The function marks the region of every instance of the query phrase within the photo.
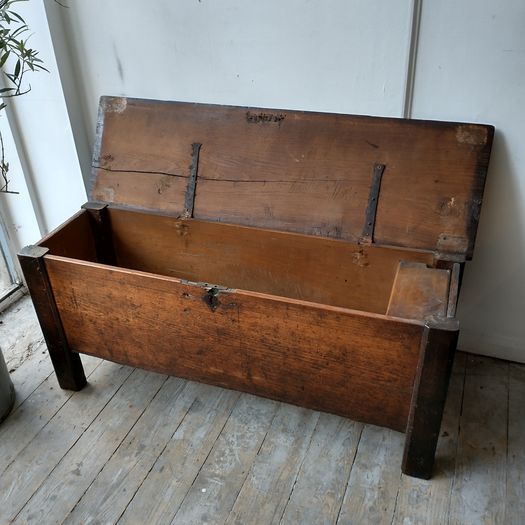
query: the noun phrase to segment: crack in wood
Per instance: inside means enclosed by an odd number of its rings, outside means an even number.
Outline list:
[[[302,183],[323,183],[327,182],[340,183],[350,182],[350,179],[315,179],[317,178],[299,179],[236,179],[222,178],[220,179],[199,175],[199,180],[205,180],[211,182],[251,183],[279,183],[283,184]],[[109,168],[97,165],[93,165],[93,169],[98,169],[109,172],[120,173],[135,173],[149,175],[163,175],[186,179],[188,179],[189,175],[177,174],[168,172],[158,171],[123,169],[117,169]]]
[[[99,169],[107,172],[120,173],[133,173],[149,175],[162,175],[175,177],[180,178],[187,179],[190,177],[187,175],[179,174],[167,172],[159,171],[138,170],[126,169],[114,169],[105,167],[98,165],[92,165],[92,169]]]

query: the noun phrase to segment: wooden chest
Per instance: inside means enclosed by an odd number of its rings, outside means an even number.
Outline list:
[[[472,254],[493,135],[492,126],[138,100],[104,97],[101,101],[89,201],[76,215],[34,246],[23,249],[19,257],[61,387],[80,390],[86,382],[78,353],[251,393],[384,426],[407,433],[402,472],[427,479],[431,471],[458,333],[455,311],[463,264]]]

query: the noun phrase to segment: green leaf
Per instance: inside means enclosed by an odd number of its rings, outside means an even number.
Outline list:
[[[25,20],[17,13],[12,11],[10,11],[10,15],[18,20],[23,24],[25,24]]]
[[[0,68],[3,67],[10,54],[10,51],[8,51],[4,53],[0,59]]]
[[[18,59],[15,67],[14,74],[15,78],[18,78],[19,75],[21,70],[21,63],[20,59]]]

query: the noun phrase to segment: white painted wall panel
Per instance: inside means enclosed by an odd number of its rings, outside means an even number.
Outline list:
[[[70,8],[62,11],[85,101],[85,114],[92,146],[98,97],[108,94],[175,100],[398,116],[402,114],[406,55],[410,23],[409,0],[376,0],[364,2],[360,0],[224,0],[157,0],[148,3],[125,0],[69,0]]]
[[[518,0],[495,2],[491,0],[442,0],[438,2],[425,1],[423,5],[413,105],[413,117],[493,123],[497,129],[474,258],[467,266],[459,309],[462,330],[459,347],[465,350],[525,362],[525,135],[523,129],[525,118],[525,2]]]

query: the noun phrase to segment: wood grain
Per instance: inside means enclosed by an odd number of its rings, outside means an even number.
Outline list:
[[[95,241],[93,234],[88,212],[82,209],[56,229],[51,232],[41,240],[37,245],[48,248],[49,252],[56,255],[94,262],[97,260]]]
[[[62,523],[114,452],[167,379],[165,376],[139,370],[135,370],[119,390],[111,399],[92,423],[89,428],[67,452],[62,460],[46,479],[46,483],[36,491],[17,517],[19,523],[37,524],[57,522]]]
[[[432,316],[444,318],[447,310],[450,275],[448,270],[429,268],[424,263],[401,261],[398,266],[391,293],[386,313],[389,315],[403,318],[423,320]]]
[[[362,233],[374,163],[386,164],[378,205],[374,237],[377,243],[435,250],[471,256],[493,135],[491,126],[235,107],[103,97],[101,103],[91,199],[181,214],[184,204],[184,193],[191,161],[192,143],[201,143],[194,217],[352,240],[357,240]]]
[[[455,480],[450,504],[449,523],[456,525],[468,523],[505,523],[506,464],[507,458],[508,392],[508,363],[477,356],[472,360],[468,358],[461,424],[457,454]]]
[[[89,385],[81,391],[73,394],[58,413],[48,422],[22,451],[16,456],[16,460],[0,475],[0,523],[11,523],[39,487],[43,483],[59,462],[80,437],[120,387],[125,379],[131,374],[132,369],[111,363],[102,363],[92,374]]]
[[[69,524],[88,523],[116,523],[125,510],[132,496],[138,490],[159,456],[183,420],[198,394],[200,385],[175,378],[169,378],[145,410],[124,440],[79,500],[64,522]]]
[[[25,280],[46,342],[49,354],[55,370],[57,379],[62,389],[80,390],[85,386],[86,380],[79,355],[70,350],[56,305],[52,287],[49,280],[43,257],[48,252],[47,248],[36,246],[26,246],[18,255],[18,260],[23,271]]]
[[[283,298],[233,290],[219,293],[217,307],[212,310],[206,300],[209,296],[204,287],[182,283],[177,279],[121,269],[109,269],[101,265],[47,256],[46,263],[70,346],[77,352],[92,354],[114,361],[227,387],[404,430],[407,418],[423,326],[415,321],[405,321]],[[162,325],[162,338],[157,330]]]
[[[332,524],[336,522],[341,506],[363,428],[363,424],[321,413],[304,460],[299,471],[280,523],[284,525],[293,525],[301,523],[322,524]]]
[[[404,450],[402,468],[403,473],[420,478],[428,479],[432,476],[435,452],[440,430],[443,411],[446,399],[449,380],[452,369],[459,331],[457,321],[449,320],[447,325],[443,325],[439,327],[427,326],[421,342],[421,352],[416,374],[409,416],[406,431],[406,440]]]
[[[256,459],[279,406],[276,402],[253,396],[243,395],[235,407],[208,457],[204,463],[171,523],[183,525],[199,525],[206,523],[220,524],[225,523],[253,464]]]
[[[525,366],[512,363],[509,366],[508,446],[507,462],[505,519],[504,523],[511,525],[521,525],[525,512],[525,411],[524,403],[525,397]]]
[[[427,252],[383,248],[371,246],[360,246],[332,239],[195,220],[180,220],[169,217],[109,208],[109,213],[118,266],[182,278],[197,282],[206,282],[220,285],[372,312],[385,314],[397,266],[404,259],[420,262],[423,266],[432,264],[432,256]],[[441,270],[429,270],[430,274],[440,274]],[[436,289],[436,300],[441,300],[439,295]]]
[[[51,419],[57,414],[73,395],[73,391],[65,391],[56,387],[56,380],[49,365],[48,376],[31,394],[19,407],[14,409],[10,416],[0,427],[0,475],[31,442]],[[102,361],[90,356],[84,356],[83,361],[88,379]],[[20,393],[19,384],[14,378],[17,387],[16,391],[17,395]],[[29,363],[36,369],[35,361]]]
[[[198,473],[205,459],[209,454],[231,413],[239,397],[239,393],[202,385],[186,416],[156,461],[119,520],[120,524],[156,523],[163,524],[171,522]]]
[[[319,413],[302,408],[298,409],[282,404],[265,439],[227,520],[225,525],[238,525],[249,523],[279,524],[284,512],[291,492],[311,441],[313,433],[319,418]]]
[[[393,519],[400,480],[399,461],[403,444],[403,435],[390,430],[369,426],[365,426],[360,440],[343,501],[337,521],[338,525],[345,525],[350,523],[363,524],[371,523],[385,525],[391,525]]]
[[[452,374],[436,453],[436,460],[432,480],[425,480],[403,475],[400,483],[394,519],[392,523],[396,525],[415,524],[425,524],[448,525],[450,502],[454,484],[456,456],[459,437],[465,375],[464,353],[457,353],[454,365],[455,370]]]

